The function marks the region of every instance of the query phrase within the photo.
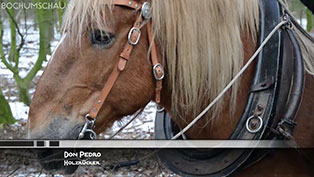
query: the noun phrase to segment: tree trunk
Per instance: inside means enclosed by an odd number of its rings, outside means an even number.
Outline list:
[[[31,101],[30,102],[30,97],[28,91],[30,83],[31,82],[25,82],[25,80],[21,79],[19,75],[14,75],[14,78],[16,82],[18,87],[19,101],[23,102],[25,105],[29,106]]]
[[[16,36],[16,27],[14,23],[15,12],[14,8],[10,8],[12,9],[8,9],[8,12],[7,10],[9,17],[10,15],[9,21],[10,25],[11,39],[11,45],[9,55],[9,61],[15,61],[15,59],[17,56],[17,52],[16,45],[17,41]],[[14,0],[10,0],[11,3],[14,3]]]
[[[28,106],[30,106],[30,97],[28,91],[28,87],[23,85],[22,83],[22,85],[18,85],[19,95],[19,100]]]

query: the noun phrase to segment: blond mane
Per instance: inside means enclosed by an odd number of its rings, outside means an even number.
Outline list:
[[[180,0],[176,1],[170,0],[164,0],[160,1],[152,1],[153,5],[153,26],[158,40],[161,46],[162,50],[163,61],[166,65],[168,72],[168,83],[172,93],[172,112],[176,113],[175,117],[186,117],[188,114],[194,116],[204,108],[204,104],[207,104],[215,98],[239,71],[243,64],[244,58],[241,37],[241,33],[245,29],[251,33],[253,39],[256,39],[259,21],[259,1],[253,0],[205,0],[196,2],[191,0]],[[213,117],[216,117],[221,111],[223,101],[221,101],[212,109]],[[239,82],[232,88],[231,105],[234,105],[239,83]]]
[[[167,72],[167,78],[166,83],[171,92],[172,98],[172,113],[177,114],[173,116],[184,118],[188,115],[195,115],[199,113],[204,106],[217,96],[220,92],[240,69],[243,64],[244,55],[241,38],[241,34],[245,29],[251,35],[252,39],[256,41],[258,32],[259,20],[259,0],[253,0],[152,0],[153,16],[153,27],[155,38],[161,48],[162,60]],[[85,31],[93,27],[101,29],[106,28],[108,24],[105,14],[112,11],[113,6],[112,4],[113,0],[71,0],[68,8],[64,16],[63,27],[63,32],[70,31],[72,38],[78,42]],[[235,105],[235,100],[239,84],[239,82],[233,86],[231,93],[231,105]],[[216,105],[212,111],[213,115],[218,115],[221,111],[223,100]],[[313,64],[308,60],[306,61],[307,69],[313,71]]]

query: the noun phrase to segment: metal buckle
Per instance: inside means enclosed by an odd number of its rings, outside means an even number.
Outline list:
[[[285,13],[282,17],[282,21],[286,21],[289,22],[282,26],[284,27],[281,28],[286,29],[292,29],[293,28],[293,24],[292,24],[290,16],[286,13],[286,15]]]
[[[163,66],[159,63],[157,63],[157,64],[153,66],[153,74],[156,80],[159,81],[163,79],[165,75]],[[157,68],[159,67],[160,68],[162,72],[162,76],[158,77]]]
[[[246,124],[246,129],[251,133],[256,133],[261,130],[261,129],[263,125],[263,121],[261,117],[259,116],[257,116],[253,115],[247,119]],[[250,125],[252,119],[253,120],[255,118],[257,118],[258,122],[259,120],[259,125],[258,127],[252,127],[251,123]],[[253,125],[255,126],[255,124]]]
[[[85,123],[80,133],[79,132],[79,136],[78,139],[82,139],[84,138],[86,133],[89,133],[89,137],[86,138],[89,138],[91,140],[97,139],[96,138],[96,133],[93,131],[94,125],[95,120],[94,119],[90,120],[89,118],[89,114],[88,113],[85,117]]]
[[[141,13],[142,18],[145,20],[147,20],[151,19],[152,16],[151,5],[149,2],[145,2],[142,6]]]
[[[141,32],[139,28],[133,27],[132,27],[129,32],[128,36],[128,40],[129,44],[133,45],[133,46],[137,45],[139,41],[141,36]],[[132,40],[132,36],[134,32],[137,32],[138,34],[138,36],[136,40],[135,41],[134,43]]]

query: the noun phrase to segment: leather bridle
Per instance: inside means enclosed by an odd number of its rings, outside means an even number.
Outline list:
[[[162,81],[165,75],[163,67],[161,63],[159,63],[157,56],[157,51],[152,32],[152,26],[151,19],[152,17],[151,6],[149,2],[146,2],[142,4],[137,2],[133,0],[114,0],[112,5],[126,7],[130,9],[135,10],[138,12],[137,18],[134,23],[128,34],[128,39],[124,46],[122,51],[120,54],[118,63],[116,64],[103,89],[95,104],[91,108],[89,113],[85,117],[85,124],[81,131],[79,135],[79,139],[95,139],[96,135],[93,130],[95,121],[97,117],[113,86],[117,80],[119,75],[125,70],[126,66],[134,48],[139,42],[141,38],[141,28],[146,25],[147,26],[148,40],[151,47],[150,52],[151,61],[153,68],[153,75],[156,81],[155,94],[155,101],[158,105],[160,103],[162,86]],[[89,135],[85,136],[88,131]]]

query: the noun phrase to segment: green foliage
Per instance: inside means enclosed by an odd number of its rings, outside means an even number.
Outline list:
[[[310,10],[308,8],[306,11],[307,23],[308,21],[307,26],[307,31],[309,32],[313,29],[314,25],[314,22],[313,21],[314,17]]]
[[[7,101],[3,95],[2,92],[1,87],[0,90],[0,125],[3,124],[7,123],[10,124],[14,124],[16,122],[13,116],[9,105]]]

